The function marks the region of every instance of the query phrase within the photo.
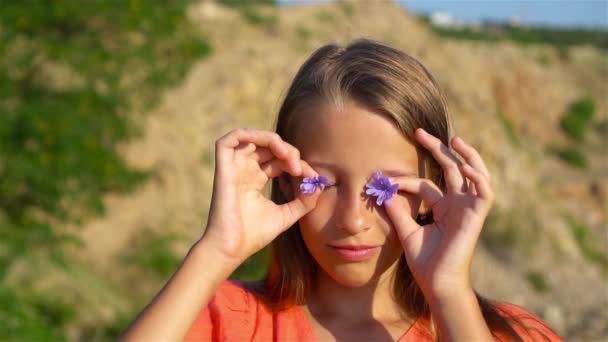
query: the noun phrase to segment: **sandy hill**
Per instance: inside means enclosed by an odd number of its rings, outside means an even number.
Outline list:
[[[510,42],[482,43],[447,40],[435,34],[413,14],[391,2],[353,2],[260,9],[265,16],[260,25],[249,22],[236,10],[211,2],[202,2],[190,7],[190,18],[211,42],[214,54],[194,65],[181,85],[163,94],[160,106],[150,113],[132,113],[143,118],[144,136],[122,147],[122,151],[131,166],[154,169],[158,174],[136,192],[127,196],[107,195],[107,215],[87,222],[81,233],[89,245],[82,257],[110,277],[124,280],[129,278],[115,273],[116,259],[147,232],[171,231],[186,235],[184,241],[176,246],[176,253],[183,256],[189,246],[203,231],[211,194],[214,140],[230,129],[243,126],[270,129],[284,93],[298,67],[315,48],[327,42],[345,44],[357,37],[370,37],[398,47],[418,58],[435,74],[447,94],[456,132],[477,146],[491,169],[498,200],[475,259],[474,275],[476,287],[487,296],[520,304],[536,312],[565,337],[583,339],[608,338],[608,291],[605,271],[587,257],[565,213],[588,228],[595,249],[606,248],[606,204],[608,156],[603,145],[606,138],[593,129],[583,151],[590,165],[582,170],[573,168],[547,152],[549,146],[569,143],[559,127],[559,120],[570,103],[584,96],[591,96],[596,106],[594,123],[606,122],[608,66],[606,53],[591,47],[572,48],[567,59],[550,46],[523,47]],[[158,283],[130,287],[151,296],[159,287]]]

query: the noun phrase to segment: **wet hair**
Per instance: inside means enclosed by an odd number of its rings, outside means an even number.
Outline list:
[[[287,142],[294,143],[298,121],[310,114],[310,109],[323,105],[333,106],[339,111],[347,101],[353,101],[392,120],[407,140],[416,146],[426,176],[445,191],[445,183],[440,165],[432,157],[414,138],[416,128],[421,127],[449,146],[450,129],[451,125],[446,101],[435,78],[418,60],[404,52],[371,39],[360,38],[343,47],[336,44],[327,44],[316,50],[299,69],[290,86],[278,113],[276,132]],[[306,304],[312,290],[319,265],[308,251],[297,223],[272,241],[270,268],[266,277],[257,283],[251,283],[247,286],[273,310],[282,310],[294,305]],[[406,259],[402,253],[398,262],[392,285],[393,296],[404,314],[415,319],[422,319],[431,338],[437,339],[437,331],[428,304],[407,265]],[[476,293],[483,316],[495,337],[503,336],[510,340],[522,341],[513,326],[526,327],[515,317],[506,317],[495,307],[496,303]],[[280,189],[277,178],[272,181],[271,199],[279,205],[289,200]],[[416,218],[421,225],[432,221],[432,216]]]

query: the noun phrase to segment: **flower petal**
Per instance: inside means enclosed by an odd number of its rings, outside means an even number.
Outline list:
[[[317,178],[317,183],[326,186],[331,184],[329,180],[325,177],[320,175]]]
[[[303,183],[300,185],[300,189],[302,193],[314,193],[315,189],[315,185],[311,183]]]
[[[380,207],[384,202],[389,203],[392,196],[398,192],[399,184],[391,184],[390,180],[380,171],[378,171],[372,176],[372,180],[366,186],[366,194],[372,196],[377,196],[376,203]]]
[[[376,203],[378,206],[382,206],[383,200],[382,196],[378,196],[376,200]]]

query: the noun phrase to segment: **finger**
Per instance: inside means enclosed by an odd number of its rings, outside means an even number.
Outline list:
[[[270,161],[260,165],[260,169],[265,173],[268,178],[274,178],[279,176],[285,172],[289,172],[289,169],[285,162],[277,159],[274,159]],[[307,177],[314,177],[318,175],[311,166],[307,163],[301,159],[302,176]]]
[[[269,161],[260,165],[260,169],[270,178],[274,178],[286,172],[291,174],[294,176],[300,176],[298,175],[294,175],[292,170],[290,166],[285,161],[277,159],[273,159]]]
[[[236,147],[234,149],[235,153],[238,153],[244,155],[249,155],[256,150],[256,148],[255,144],[251,143],[241,143]]]
[[[422,228],[412,217],[410,212],[407,208],[406,203],[407,201],[403,198],[396,196],[388,202],[384,202],[384,208],[402,244],[404,244],[412,234]]]
[[[469,190],[472,195],[477,196],[478,194],[477,190],[476,189],[475,183],[473,182],[472,181],[469,185]]]
[[[476,170],[467,164],[463,164],[461,167],[463,174],[468,178],[475,184],[475,188],[477,192],[478,197],[485,199],[491,202],[495,201],[494,200],[494,194],[487,179],[481,171]]]
[[[259,159],[260,166],[266,164],[270,165],[265,167],[271,167],[274,165],[280,165],[281,170],[289,173],[294,176],[299,176],[303,173],[303,169],[302,160],[300,160],[300,151],[289,144],[288,148],[289,152],[288,158],[278,159],[267,149],[262,147],[257,149],[253,154],[255,159]]]
[[[283,160],[287,162],[288,167],[285,171],[289,170],[291,174],[296,175],[300,175],[302,170],[300,163],[300,154],[299,150],[292,145],[282,140],[282,138],[277,134],[273,132],[261,131],[255,131],[254,135],[255,134],[260,134],[261,139],[256,142],[257,148],[265,148],[272,152],[278,159]],[[284,155],[280,155],[276,153],[276,149],[273,144],[279,145],[287,150],[287,153]]]
[[[399,190],[418,195],[421,199],[432,207],[443,198],[444,195],[438,186],[434,183],[428,179],[416,178],[404,176],[398,177],[390,177],[391,182],[399,184]]]
[[[300,155],[300,152],[296,147],[286,142],[285,143],[289,151],[289,154],[287,158],[288,163],[291,168],[294,172],[294,174],[300,175],[302,171]]]
[[[224,163],[234,156],[234,149],[238,147],[241,143],[252,143],[258,146],[268,148],[277,158],[282,159],[288,158],[289,154],[289,149],[286,142],[281,139],[279,135],[273,132],[240,128],[232,131],[231,131],[216,141],[216,158],[219,163]]]
[[[260,164],[262,164],[271,160],[275,157],[271,151],[267,148],[265,148],[257,147],[250,155],[251,159],[252,158]]]
[[[466,192],[467,188],[465,180],[458,167],[463,163],[458,158],[457,159],[445,144],[444,144],[437,138],[428,133],[423,128],[418,128],[415,133],[418,140],[426,149],[430,151],[433,156],[441,166],[444,172],[446,181],[446,186],[449,193],[456,192]]]
[[[452,139],[452,145],[455,150],[465,159],[467,163],[476,170],[480,171],[489,181],[491,181],[490,174],[483,160],[477,150],[470,145],[465,142],[462,138],[457,136]]]
[[[280,205],[279,208],[281,215],[284,219],[284,226],[286,229],[292,226],[296,222],[303,216],[315,208],[316,205],[322,191],[316,189],[314,193],[310,194],[302,194],[297,197],[293,200],[287,203]]]
[[[302,176],[307,177],[313,177],[318,176],[318,174],[306,161],[302,160],[300,160],[300,164],[302,168]]]

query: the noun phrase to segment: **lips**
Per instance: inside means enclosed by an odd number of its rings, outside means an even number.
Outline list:
[[[378,252],[379,248],[378,246],[356,245],[352,245],[334,246],[330,245],[335,253],[341,258],[347,261],[352,262],[364,261],[370,258]]]
[[[343,249],[356,250],[361,250],[373,248],[378,246],[366,245],[342,245],[344,246],[336,245],[330,245],[331,247]]]

